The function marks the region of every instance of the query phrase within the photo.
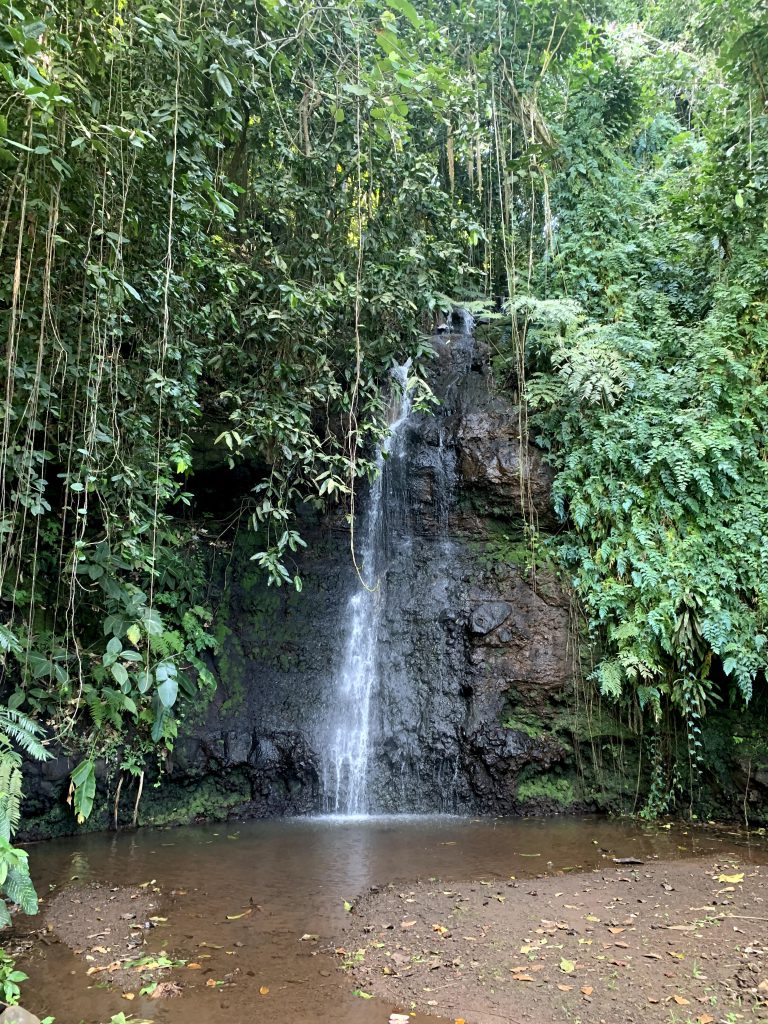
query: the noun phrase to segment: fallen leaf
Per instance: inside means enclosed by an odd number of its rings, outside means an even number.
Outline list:
[[[591,996],[593,992],[593,986],[583,986],[580,991],[583,995],[587,996]]]
[[[690,1001],[684,997],[679,995],[675,994],[670,998],[678,1005],[690,1005]]]
[[[558,984],[557,986],[558,990],[565,992],[573,990],[573,986],[571,985]]]
[[[135,999],[135,993],[129,992],[128,993],[124,993],[122,994],[122,998],[126,1000],[131,1001]]]
[[[704,1014],[696,1018],[698,1024],[714,1024],[715,1018],[709,1014]]]
[[[410,928],[416,925],[416,920],[412,920],[406,921],[401,922],[401,929],[405,930]]]
[[[621,933],[626,929],[623,927],[609,927],[608,930],[610,933],[615,935]]]
[[[533,982],[534,978],[527,974],[517,974],[512,976],[512,980],[520,982]]]
[[[669,956],[678,960],[684,960],[686,955],[675,951],[667,951]]]
[[[240,919],[252,914],[253,910],[254,909],[250,908],[245,911],[239,914],[227,915],[226,918],[228,921],[232,921]]]
[[[270,990],[267,986],[261,986],[259,989],[259,994],[263,996],[264,996],[268,995]]]
[[[594,915],[590,914],[588,914],[585,919],[590,922],[596,923],[600,921],[600,918]]]
[[[725,874],[720,874],[718,877],[718,882],[733,884],[743,882],[744,876],[744,872],[729,875]]]
[[[202,969],[202,965],[196,962],[192,962],[187,964],[187,968],[190,969],[196,970],[198,969]]]
[[[373,995],[369,993],[359,989],[354,989],[352,994],[364,999],[368,1000],[373,998]]]
[[[560,970],[566,973],[572,973],[574,970],[576,965],[574,961],[566,959],[562,959],[559,964]]]
[[[154,988],[152,992],[148,993],[150,999],[157,1000],[163,998],[170,998],[182,995],[182,988],[177,984],[173,982],[161,982]]]

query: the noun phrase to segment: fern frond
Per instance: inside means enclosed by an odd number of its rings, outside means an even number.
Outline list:
[[[0,710],[0,733],[4,733],[16,742],[19,747],[29,756],[35,760],[42,761],[49,760],[52,756],[40,740],[45,734],[42,727],[22,712],[3,706]]]
[[[19,825],[21,812],[22,786],[21,758],[18,754],[10,750],[0,751],[0,838],[8,840]]]
[[[36,914],[38,910],[38,897],[28,871],[14,866],[9,870],[7,878],[3,888],[5,897],[18,905],[24,913],[29,915]]]

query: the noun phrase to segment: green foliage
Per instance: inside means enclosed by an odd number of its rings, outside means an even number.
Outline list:
[[[28,976],[23,972],[15,968],[14,959],[0,948],[0,994],[3,1003],[13,1006],[18,1004],[20,996],[20,983],[28,980]]]
[[[41,741],[43,731],[39,725],[15,709],[0,707],[0,928],[11,923],[11,917],[8,903],[15,904],[26,914],[35,914],[38,908],[37,895],[30,877],[27,852],[13,846],[11,840],[21,821],[22,779],[22,759],[14,744],[31,759],[43,761],[51,757]],[[0,981],[5,987],[6,995],[13,994],[13,987],[17,981],[25,980],[25,976],[14,979],[12,970],[5,964],[0,963]],[[6,997],[6,1002],[16,1001]],[[18,997],[18,987],[14,993]]]
[[[558,471],[553,495],[558,513],[572,527],[555,541],[556,555],[569,570],[601,659],[593,676],[602,693],[644,713],[653,729],[666,713],[680,716],[686,729],[692,779],[707,766],[701,738],[701,717],[716,704],[749,701],[768,669],[766,543],[768,520],[766,333],[766,203],[753,188],[768,168],[764,114],[754,114],[753,94],[760,93],[768,35],[749,4],[728,13],[729,30],[720,37],[722,9],[701,3],[676,30],[708,41],[697,53],[639,36],[620,43],[646,98],[627,107],[620,136],[609,125],[600,131],[578,100],[563,124],[565,146],[581,156],[580,185],[575,187],[573,167],[557,169],[550,188],[560,219],[553,245],[531,283],[549,300],[564,305],[556,319],[537,302],[519,298],[513,311],[528,373],[526,393],[538,437]],[[647,814],[671,809],[685,782],[656,749]],[[693,69],[704,82],[694,108],[691,94]],[[680,18],[662,5],[655,10],[657,20]]]
[[[565,807],[572,805],[576,800],[573,784],[567,778],[545,777],[527,780],[523,780],[518,786],[517,793],[517,799],[522,802],[535,800],[550,801]]]

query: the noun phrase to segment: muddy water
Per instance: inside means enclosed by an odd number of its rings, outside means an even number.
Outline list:
[[[31,860],[41,896],[51,887],[96,880],[118,885],[154,882],[165,894],[181,889],[187,894],[166,898],[161,912],[169,921],[148,933],[148,952],[164,949],[176,957],[201,961],[204,971],[175,970],[172,976],[184,984],[185,997],[156,1002],[138,996],[131,1002],[95,986],[85,973],[87,964],[61,944],[41,947],[24,967],[31,977],[25,991],[25,1004],[41,1016],[54,1013],[58,1024],[96,1024],[121,1011],[167,1024],[353,1024],[385,1024],[391,1011],[404,1009],[354,995],[352,982],[338,967],[339,960],[322,950],[342,935],[347,917],[343,904],[372,885],[438,877],[448,882],[468,878],[505,878],[596,867],[616,857],[673,858],[727,852],[738,842],[741,861],[766,860],[765,848],[746,848],[732,832],[648,828],[591,818],[484,821],[445,817],[353,820],[303,819],[142,831],[135,834],[86,836],[34,846]],[[248,908],[251,901],[260,908],[234,922],[225,919]],[[225,988],[206,987],[208,978],[221,979],[233,975]],[[436,1024],[439,1018],[413,1018],[414,1024]],[[320,937],[318,942],[299,941],[306,932]]]

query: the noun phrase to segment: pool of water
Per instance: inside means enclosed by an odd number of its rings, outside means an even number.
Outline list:
[[[180,958],[200,959],[202,942],[222,949],[204,949],[215,979],[240,968],[231,985],[218,989],[207,987],[202,972],[174,971],[186,987],[184,997],[159,1001],[138,997],[128,1004],[119,993],[99,989],[85,973],[87,964],[60,943],[41,948],[24,967],[31,977],[25,988],[25,1005],[39,1015],[54,1014],[58,1024],[96,1024],[121,1011],[164,1024],[385,1024],[395,1007],[354,995],[352,981],[323,949],[341,936],[348,916],[343,905],[371,886],[420,879],[509,878],[611,865],[611,857],[672,858],[729,853],[736,845],[742,862],[768,862],[765,844],[751,844],[736,831],[654,827],[586,817],[502,820],[398,816],[394,817],[292,819],[84,836],[31,847],[32,871],[42,897],[54,886],[97,880],[117,886],[153,881],[164,891],[187,890],[167,905],[168,923],[148,933],[149,950],[165,949]],[[251,903],[261,908],[236,921],[225,920]],[[306,933],[319,935],[319,942],[299,941]],[[435,1024],[440,1019],[414,1017],[411,1021]]]

